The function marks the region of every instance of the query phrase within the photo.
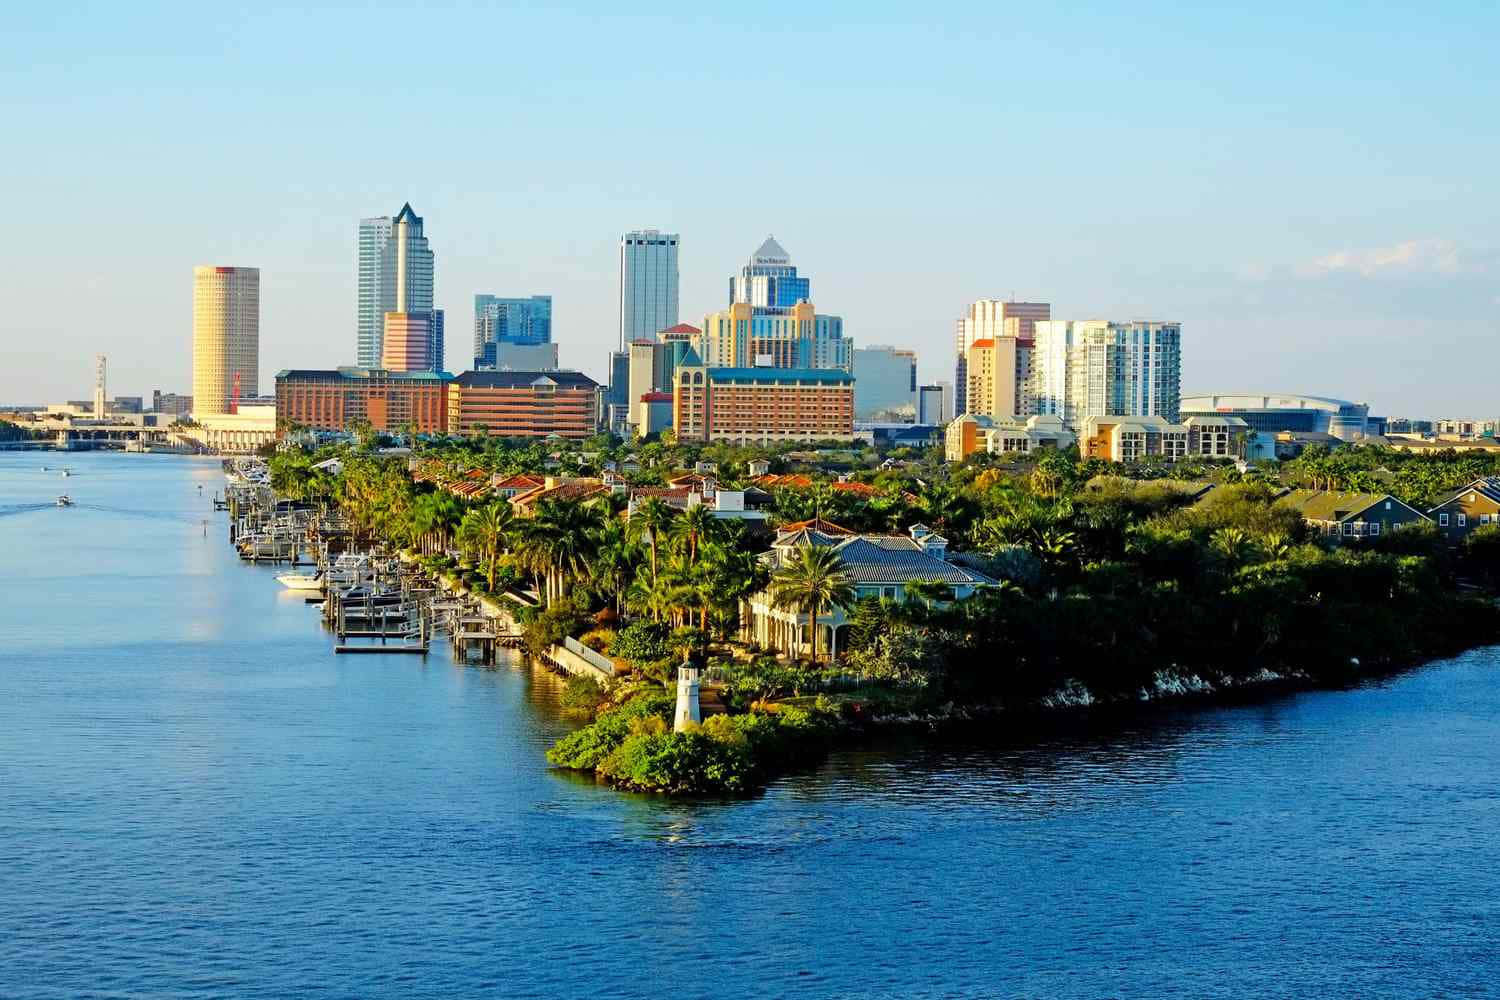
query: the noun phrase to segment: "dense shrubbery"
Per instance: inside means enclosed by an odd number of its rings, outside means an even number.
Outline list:
[[[642,693],[613,709],[602,711],[596,721],[560,740],[548,753],[548,760],[560,767],[594,771],[600,778],[630,789],[671,793],[741,794],[760,786],[772,776],[794,766],[817,761],[825,754],[833,733],[832,718],[825,713],[786,706],[739,715],[712,715],[704,724],[679,734],[668,727],[674,699],[662,692]]]
[[[1048,505],[1022,494],[997,502],[981,524],[993,537],[1029,546],[1045,567],[1039,585],[985,592],[951,607],[933,608],[912,604],[875,609],[859,610],[852,661],[873,675],[930,685],[934,697],[978,700],[1034,697],[1075,679],[1097,694],[1132,696],[1165,668],[1233,678],[1270,668],[1330,679],[1348,674],[1355,660],[1364,668],[1407,662],[1496,638],[1500,630],[1494,605],[1457,596],[1446,576],[1450,554],[1431,525],[1399,530],[1370,544],[1332,547],[1309,537],[1298,515],[1260,485],[1222,486],[1208,500],[1190,507],[1149,485],[1136,493],[1116,484]],[[1471,550],[1500,551],[1500,531],[1491,542],[1482,538]],[[904,622],[918,634],[898,632]]]
[[[638,667],[668,659],[673,654],[670,642],[671,628],[665,624],[639,619],[618,632],[608,649],[610,655],[624,660]]]
[[[607,698],[607,692],[600,682],[590,677],[579,675],[570,675],[565,682],[559,700],[560,707],[566,715],[592,721]]]
[[[556,601],[549,607],[527,611],[522,631],[522,641],[525,649],[534,657],[542,657],[551,646],[561,644],[565,637],[576,634],[584,628],[587,621],[583,612],[570,600],[564,598]]]

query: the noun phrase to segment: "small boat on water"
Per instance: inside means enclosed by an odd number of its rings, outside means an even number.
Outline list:
[[[289,589],[296,591],[306,591],[319,590],[325,585],[321,573],[310,574],[298,573],[285,573],[276,575],[276,580]]]
[[[71,471],[66,468],[62,470],[62,477],[66,478],[71,476]]]
[[[73,502],[68,495],[64,494],[65,495],[59,495],[56,499],[56,506],[61,507],[68,507],[73,505]]]

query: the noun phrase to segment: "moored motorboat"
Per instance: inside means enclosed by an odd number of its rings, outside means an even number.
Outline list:
[[[321,574],[285,573],[276,575],[276,580],[286,587],[291,590],[306,591],[323,589],[324,581]]]

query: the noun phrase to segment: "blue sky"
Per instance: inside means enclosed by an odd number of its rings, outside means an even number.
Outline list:
[[[725,301],[728,277],[770,232],[811,279],[819,310],[841,314],[857,344],[892,343],[918,349],[924,379],[951,377],[953,320],[972,298],[1010,295],[1053,302],[1057,318],[1163,318],[1184,322],[1184,390],[1288,390],[1368,400],[1380,413],[1500,415],[1493,383],[1500,351],[1495,38],[1500,18],[1493,4],[1180,7],[1176,5],[760,4],[722,14],[703,4],[501,9],[462,5],[223,9],[208,5],[35,4],[9,14],[0,46],[1,171],[13,236],[2,251],[0,402],[37,402],[88,395],[94,352],[110,355],[112,393],[189,388],[192,265],[202,262],[262,268],[262,392],[280,367],[351,364],[354,344],[354,244],[357,219],[414,204],[436,250],[438,304],[448,310],[450,368],[469,353],[473,293],[552,294],[563,361],[599,376],[616,332],[618,234],[645,225],[682,233],[682,318],[693,323]]]

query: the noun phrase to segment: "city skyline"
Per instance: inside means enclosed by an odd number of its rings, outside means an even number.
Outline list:
[[[592,19],[563,12],[376,14],[360,23],[312,10],[301,35],[333,40],[315,68],[283,52],[287,14],[217,12],[189,29],[167,12],[21,12],[4,100],[12,136],[33,154],[0,167],[11,187],[29,192],[11,208],[29,242],[6,253],[6,274],[27,292],[7,321],[0,402],[35,403],[87,393],[95,353],[110,355],[112,385],[133,393],[188,390],[191,317],[179,276],[194,262],[220,259],[261,268],[264,369],[351,364],[352,227],[382,207],[416,203],[439,237],[443,274],[435,305],[459,317],[446,345],[450,359],[466,356],[471,297],[491,289],[548,290],[562,363],[598,377],[618,339],[618,238],[637,225],[682,234],[680,317],[693,321],[723,304],[724,279],[767,232],[791,247],[855,342],[915,349],[922,383],[952,378],[952,322],[968,302],[990,297],[1050,301],[1055,319],[1172,318],[1192,332],[1182,374],[1184,392],[1287,391],[1365,400],[1380,414],[1485,414],[1491,406],[1485,371],[1497,357],[1495,199],[1481,183],[1498,141],[1481,123],[1498,92],[1480,43],[1499,27],[1493,10],[1413,23],[1364,11],[1325,9],[1287,34],[1282,18],[1156,8],[1074,24],[1057,12],[955,11],[962,33],[877,10],[843,24],[826,60],[753,81],[765,99],[745,108],[746,125],[773,131],[790,96],[823,125],[833,158],[743,162],[674,155],[723,128],[713,109],[744,90],[746,70],[703,76],[688,65],[630,69],[617,89],[596,86],[608,73],[587,69],[546,100],[532,103],[521,72],[496,80],[459,65],[403,94],[380,78],[347,85],[366,47],[400,22],[424,45],[458,31],[507,29],[535,40],[520,59],[540,67],[566,43],[578,54],[605,54],[654,25],[661,43],[689,49],[722,29],[774,46],[790,35],[731,15]],[[442,96],[423,158],[395,169],[371,159],[355,140]],[[472,116],[498,103],[513,104],[538,153],[528,162],[485,155],[501,142],[471,130]],[[1170,65],[1128,59],[1108,87],[1054,79],[1055,60],[1151,49],[1170,50]],[[63,307],[80,266],[95,304],[127,318],[102,330]],[[263,83],[268,66],[287,72],[223,123],[206,111],[231,92]],[[240,137],[272,132],[302,151],[296,172]],[[135,85],[129,97],[112,94],[105,74],[127,58]],[[118,151],[107,177],[86,170],[100,142]],[[895,53],[920,88],[874,69]],[[607,163],[584,152],[603,145],[642,151]],[[1121,150],[1102,172],[1086,147]],[[972,129],[972,121],[1005,118],[1005,132]],[[965,155],[933,159],[962,135]],[[1007,60],[969,58],[1006,44]],[[669,87],[674,101],[642,100]],[[206,84],[183,92],[184,73]],[[1416,379],[1439,364],[1443,380]]]

